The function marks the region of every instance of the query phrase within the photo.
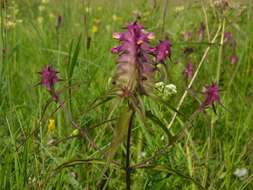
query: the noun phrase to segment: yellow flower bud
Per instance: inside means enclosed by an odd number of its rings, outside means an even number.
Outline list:
[[[54,132],[56,128],[55,121],[54,119],[49,119],[48,129],[48,133],[50,133],[50,134]]]

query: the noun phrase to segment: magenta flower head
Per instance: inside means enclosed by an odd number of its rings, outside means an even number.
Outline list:
[[[142,25],[136,22],[128,24],[125,32],[119,33],[113,33],[113,38],[117,39],[120,43],[119,46],[112,48],[111,52],[119,55],[116,74],[115,83],[121,90],[121,95],[128,96],[132,95],[136,90],[140,90],[141,93],[145,93],[151,84],[154,74],[156,70],[156,66],[158,62],[164,62],[166,58],[171,55],[171,44],[167,40],[161,41],[156,47],[151,47],[149,43],[151,39],[154,39],[154,34],[146,31]]]
[[[185,68],[184,73],[186,79],[190,79],[193,75],[193,65],[191,61],[189,61]]]
[[[206,87],[205,92],[204,90],[205,99],[201,106],[201,110],[203,110],[208,107],[214,105],[215,102],[220,102],[219,88],[217,84],[215,83],[212,84]]]
[[[48,65],[44,67],[39,73],[41,76],[41,80],[39,84],[40,84],[45,87],[47,88],[47,89],[56,101],[58,98],[58,96],[55,91],[55,84],[60,80],[58,76],[57,75],[59,72],[56,71],[52,66]]]
[[[171,46],[172,46],[170,42],[167,40],[163,40],[165,41],[160,41],[160,43],[154,48],[150,48],[151,53],[153,53],[155,55],[157,63],[158,62],[163,63],[166,58],[169,57],[170,59],[171,55]]]

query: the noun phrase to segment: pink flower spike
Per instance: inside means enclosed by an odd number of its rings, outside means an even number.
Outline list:
[[[187,79],[190,79],[193,75],[193,65],[191,61],[190,60],[186,66],[185,71],[184,69],[184,74]]]
[[[117,54],[118,53],[121,51],[121,46],[116,46],[118,47],[115,47],[111,49],[111,53]]]
[[[212,84],[206,87],[206,90],[204,91],[205,99],[201,106],[202,111],[203,110],[208,107],[214,105],[215,102],[220,102],[219,89],[218,85],[215,83]]]
[[[114,32],[112,36],[114,39],[120,40],[122,38],[122,34],[118,32]]]
[[[230,62],[233,66],[234,65],[238,62],[238,56],[236,54],[232,54],[230,57]]]
[[[147,34],[147,38],[150,40],[155,39],[155,37],[154,33],[150,32]]]
[[[53,89],[55,84],[59,81],[59,77],[57,76],[58,72],[55,70],[54,69],[52,66],[49,65],[44,68],[43,68],[41,72],[38,73],[41,75],[41,79],[40,83],[43,87],[44,85],[50,92]]]
[[[163,40],[165,41],[160,41],[160,44],[157,45],[155,50],[155,54],[157,62],[164,62],[167,57],[169,57],[170,59],[171,53],[171,46],[172,46],[170,42],[167,40]],[[152,48],[150,50],[152,53]]]

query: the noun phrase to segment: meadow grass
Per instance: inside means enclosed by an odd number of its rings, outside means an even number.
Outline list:
[[[212,1],[188,1],[175,3],[171,1],[151,1],[141,0],[129,2],[120,0],[64,0],[15,0],[9,1],[1,0],[1,27],[0,104],[0,189],[97,189],[96,185],[105,164],[104,154],[112,139],[115,123],[106,123],[100,126],[95,125],[109,118],[113,120],[118,118],[116,109],[119,102],[115,101],[101,106],[87,113],[87,108],[98,96],[103,96],[110,87],[110,82],[115,70],[116,57],[109,52],[117,43],[111,37],[113,32],[122,30],[122,26],[133,21],[138,11],[141,16],[140,21],[151,31],[156,33],[156,40],[167,35],[172,42],[172,58],[166,62],[168,69],[168,78],[163,82],[175,84],[178,92],[169,98],[168,104],[176,108],[184,93],[187,93],[180,107],[180,113],[172,123],[174,111],[159,103],[151,101],[147,98],[143,100],[145,107],[157,115],[164,126],[169,127],[170,133],[174,135],[190,122],[190,127],[185,129],[182,137],[176,143],[159,153],[160,148],[166,146],[166,135],[156,122],[148,122],[146,127],[138,118],[133,121],[131,148],[131,163],[140,168],[131,171],[132,190],[147,189],[153,190],[174,189],[249,189],[253,189],[253,79],[253,4],[251,0],[230,2],[231,9],[223,20],[217,16],[216,9],[209,6]],[[64,108],[58,110],[55,103],[50,104],[44,114],[43,110],[50,96],[44,88],[37,85],[40,79],[38,72],[47,64],[53,65],[60,74],[62,81],[56,85],[63,87],[62,98],[66,100]],[[123,143],[118,150],[106,174],[109,180],[103,180],[104,189],[125,189],[125,173],[124,168],[126,148]],[[215,81],[218,82],[221,90],[221,104],[216,105],[216,115],[211,108],[194,116],[203,98],[201,92],[203,87]],[[189,45],[195,49],[191,57],[195,70],[203,57],[203,61],[190,90],[186,90],[187,84],[182,74],[187,60],[182,54],[182,50]],[[236,53],[239,59],[237,64],[232,65],[227,58],[232,52],[231,48],[222,48],[224,31],[231,31],[237,43]],[[209,24],[202,42],[184,42],[182,32],[197,31],[201,22]],[[242,179],[233,174],[237,168],[246,168],[249,174]],[[73,128],[72,119],[79,124],[82,129],[89,133],[90,143],[87,139],[87,134],[77,135],[80,131]],[[48,132],[48,121],[52,117],[56,122],[55,128]],[[137,164],[155,154],[151,162],[145,162],[142,166]],[[215,43],[209,44],[220,26]],[[101,151],[93,147],[94,141]],[[203,56],[210,45],[207,53]]]

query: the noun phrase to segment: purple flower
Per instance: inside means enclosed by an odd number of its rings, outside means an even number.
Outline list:
[[[201,106],[202,111],[203,110],[208,107],[213,105],[216,102],[220,102],[219,89],[218,85],[215,83],[212,84],[206,87],[205,92],[204,90],[205,99]]]
[[[46,87],[48,90],[52,90],[54,87],[54,86],[59,80],[58,75],[57,77],[58,72],[54,70],[52,66],[49,65],[44,68],[43,68],[41,72],[38,73],[41,75],[41,79],[40,83],[41,85]]]
[[[51,95],[54,101],[55,100],[57,102],[59,98],[59,94],[55,91],[55,84],[59,81],[60,81],[59,77],[57,75],[59,72],[56,71],[52,66],[48,65],[46,66],[45,66],[39,74],[41,75],[41,80],[39,84],[47,88],[48,91]]]
[[[168,57],[170,57],[171,51],[170,49],[171,45],[169,41],[162,41],[155,47],[150,47],[149,41],[154,38],[154,34],[151,32],[147,32],[141,24],[136,22],[128,24],[125,32],[119,33],[113,33],[113,38],[117,39],[120,43],[118,46],[111,49],[111,52],[119,55],[117,68],[116,75],[116,85],[120,87],[123,95],[126,91],[132,92],[137,89],[140,89],[143,93],[147,88],[147,83],[151,82],[153,77],[154,72],[156,69],[156,62],[162,62]],[[151,58],[155,56],[155,61]]]
[[[154,48],[150,48],[150,51],[155,55],[157,63],[158,62],[164,62],[167,57],[171,58],[171,46],[172,46],[170,42],[167,40],[163,40],[165,41],[160,41],[160,43]]]
[[[230,57],[230,62],[233,66],[234,65],[238,62],[238,56],[236,54],[232,54]]]
[[[189,61],[185,68],[184,73],[185,77],[188,79],[192,77],[193,75],[193,65],[191,61]]]

